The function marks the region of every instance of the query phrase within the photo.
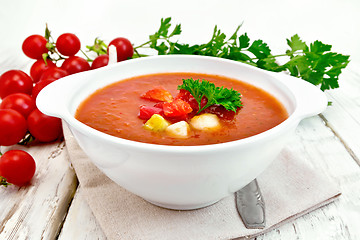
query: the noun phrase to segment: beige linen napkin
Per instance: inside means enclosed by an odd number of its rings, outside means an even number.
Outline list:
[[[81,186],[84,196],[108,239],[121,240],[121,239],[132,240],[148,239],[155,240],[170,239],[189,240],[228,239],[253,237],[266,232],[309,212],[330,202],[340,195],[338,188],[325,177],[304,165],[296,156],[291,156],[289,151],[284,150],[278,159],[257,179],[263,195],[266,207],[266,228],[261,230],[255,229],[246,229],[236,209],[234,196],[230,196],[208,207],[196,210],[186,211],[169,210],[155,206],[115,184],[94,166],[78,145],[68,128],[64,125],[64,133],[68,152]]]

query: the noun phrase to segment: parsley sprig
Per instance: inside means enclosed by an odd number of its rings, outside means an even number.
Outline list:
[[[198,114],[210,106],[215,105],[213,104],[221,105],[228,110],[236,112],[237,109],[242,106],[241,99],[241,94],[235,90],[222,87],[217,87],[212,83],[208,81],[204,80],[200,81],[201,80],[194,80],[192,78],[188,79],[183,79],[183,84],[178,86],[178,90],[183,89],[189,91],[191,95],[195,98],[199,106]],[[207,97],[207,102],[205,106],[201,106],[202,101],[203,97]]]
[[[138,51],[143,48],[149,48],[157,51],[157,55],[178,54],[187,54],[211,56],[224,58],[242,62],[267,70],[276,72],[287,71],[291,75],[305,80],[315,85],[319,85],[322,91],[339,87],[338,80],[339,75],[349,62],[349,56],[331,52],[332,45],[325,44],[320,41],[316,41],[308,45],[296,34],[286,41],[289,47],[284,54],[273,55],[267,43],[262,40],[251,41],[246,33],[238,34],[241,25],[237,27],[234,33],[228,38],[215,26],[211,39],[206,43],[193,45],[180,43],[172,38],[181,34],[181,25],[177,23],[171,31],[171,18],[161,19],[159,30],[150,36],[148,41],[134,48],[136,53],[136,57],[145,56]],[[280,64],[277,59],[287,57],[285,64]]]

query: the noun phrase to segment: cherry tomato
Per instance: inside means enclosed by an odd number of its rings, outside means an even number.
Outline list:
[[[36,164],[32,156],[28,153],[24,151],[20,150],[11,150],[6,152],[1,156],[0,161],[0,176],[4,177],[8,183],[11,183],[18,186],[24,186],[29,183],[34,175],[36,168]]]
[[[126,60],[132,57],[134,52],[133,47],[131,43],[128,39],[120,37],[112,40],[109,44],[110,45],[108,46],[113,45],[116,47],[117,53],[117,61],[119,62],[125,60]]]
[[[90,70],[90,64],[83,58],[76,56],[70,56],[70,57],[66,59],[63,63],[61,67],[63,69],[69,73],[69,75],[72,74],[85,71]]]
[[[25,118],[18,112],[12,109],[0,109],[0,146],[8,146],[16,144],[24,137],[27,131],[27,124]]]
[[[100,55],[94,59],[91,65],[91,69],[96,69],[102,67],[107,66],[109,61],[109,56],[106,54],[102,54],[104,55]]]
[[[40,81],[46,79],[58,79],[64,77],[68,75],[68,72],[61,68],[57,67],[53,67],[46,69],[42,74],[39,80]]]
[[[24,72],[20,70],[9,70],[1,75],[0,78],[0,98],[4,98],[8,95],[12,94],[13,93],[22,93],[29,94],[30,96],[33,86],[33,81],[29,75],[28,75]]]
[[[54,67],[56,67],[55,63],[54,63],[50,60],[49,59],[45,62],[43,59],[39,59],[32,65],[30,71],[30,75],[32,78],[34,83],[38,82],[43,72],[49,68]]]
[[[53,82],[57,80],[58,79],[52,78],[47,78],[42,80],[38,82],[37,82],[33,88],[32,93],[32,97],[35,101],[36,99],[36,98],[39,93],[44,87]]]
[[[31,135],[41,142],[51,142],[55,140],[61,136],[62,132],[62,127],[61,120],[58,118],[52,117],[44,114],[37,109],[36,109],[27,117],[28,128]]]
[[[36,108],[36,105],[34,99],[29,95],[22,93],[15,93],[7,96],[3,99],[0,105],[0,109],[12,109],[18,112],[24,116],[26,119],[30,113]]]
[[[31,35],[25,39],[22,45],[22,49],[25,55],[33,59],[41,59],[43,53],[47,53],[48,51],[48,49],[46,47],[47,40],[43,36],[39,35]]]
[[[80,49],[81,48],[81,44],[79,39],[75,34],[69,33],[65,33],[61,35],[60,35],[57,40],[56,43],[56,47],[59,52],[63,55],[68,56],[72,56],[76,54]]]

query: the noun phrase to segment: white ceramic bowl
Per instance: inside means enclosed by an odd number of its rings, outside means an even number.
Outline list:
[[[65,120],[80,146],[96,166],[115,182],[129,191],[157,205],[172,209],[194,209],[210,205],[242,188],[264,171],[280,152],[287,140],[302,119],[322,112],[327,107],[327,99],[322,91],[311,84],[283,73],[272,73],[239,62],[211,57],[183,55],[172,55],[168,56],[156,56],[130,60],[114,64],[110,66],[69,76],[58,80],[47,86],[37,97],[37,106],[43,113],[61,118]],[[278,99],[285,107],[289,114],[289,118],[277,126],[263,133],[247,138],[231,142],[212,145],[196,146],[170,146],[142,143],[123,139],[108,135],[91,128],[75,119],[74,114],[79,104],[94,91],[111,83],[135,76],[161,72],[192,72],[222,75],[247,82],[266,90]]]

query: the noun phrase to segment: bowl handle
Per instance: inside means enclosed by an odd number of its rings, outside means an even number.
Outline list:
[[[282,73],[277,73],[271,72],[272,75],[279,80],[293,92],[295,97],[297,107],[294,113],[297,117],[302,118],[301,119],[319,114],[325,110],[328,105],[328,100],[324,92],[318,87],[302,79],[298,78]]]
[[[84,73],[79,73],[67,76],[57,80],[51,83],[41,90],[36,99],[36,104],[38,109],[45,114],[51,116],[55,117],[62,118],[69,112],[67,108],[67,104],[65,95],[69,94],[78,88],[77,86],[86,80],[87,72],[82,72]]]

